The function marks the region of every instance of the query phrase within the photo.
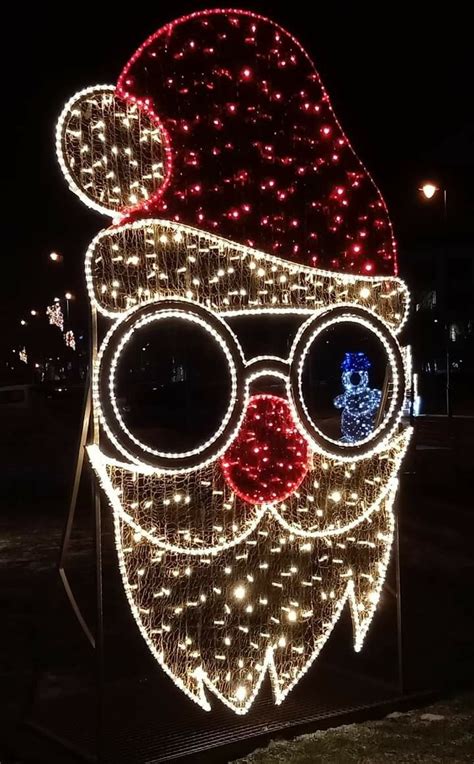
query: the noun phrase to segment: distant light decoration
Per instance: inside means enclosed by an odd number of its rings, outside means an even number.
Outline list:
[[[342,409],[341,422],[341,429],[342,441],[346,443],[355,443],[368,437],[374,428],[376,415],[380,406],[382,394],[380,389],[369,388],[369,370],[372,364],[364,352],[345,353],[341,367],[344,392],[336,397],[334,401],[335,406]]]
[[[393,505],[400,465],[412,431],[401,423],[407,368],[397,338],[409,311],[409,292],[397,274],[396,247],[384,200],[340,128],[316,69],[299,43],[275,23],[247,11],[201,11],[168,24],[145,41],[122,71],[117,86],[103,85],[80,91],[63,109],[56,132],[59,161],[71,189],[88,205],[112,217],[113,225],[93,238],[86,256],[86,282],[93,312],[100,312],[109,330],[93,348],[92,398],[100,434],[88,448],[89,458],[112,508],[119,565],[130,610],[147,645],[161,667],[190,699],[210,710],[208,690],[239,715],[248,712],[268,672],[277,704],[281,703],[318,656],[348,602],[352,616],[355,649],[360,651],[380,597],[394,535]],[[229,371],[229,401],[215,432],[195,448],[159,450],[126,425],[117,380],[119,360],[142,330],[165,318],[201,327],[220,354]],[[300,378],[311,341],[329,326],[361,326],[375,336],[391,374],[391,390],[382,422],[357,443],[353,424],[339,441],[322,435],[304,404]],[[244,316],[249,323],[265,317],[268,340],[261,356],[245,354],[232,320]],[[285,357],[272,355],[272,339],[280,332],[276,318],[292,314],[300,320]],[[348,380],[343,418],[349,422],[354,384]],[[280,393],[270,394],[277,381]]]
[[[72,350],[76,350],[76,343],[74,333],[72,330],[69,330],[64,333],[64,338],[66,346]]]
[[[47,307],[46,314],[49,320],[50,325],[57,326],[62,332],[64,328],[64,319],[63,312],[61,307],[60,302],[54,302],[53,305]]]
[[[224,476],[231,487],[239,497],[253,504],[272,503],[282,500],[294,492],[303,480],[308,468],[309,455],[307,442],[296,429],[289,406],[282,398],[270,395],[257,395],[250,399],[238,436],[221,459]]]
[[[19,352],[19,360],[24,363],[26,364],[28,363],[28,359],[27,352],[25,347],[23,347]]]

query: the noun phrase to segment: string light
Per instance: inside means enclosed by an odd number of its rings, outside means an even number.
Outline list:
[[[280,704],[310,667],[324,646],[348,601],[353,621],[355,650],[360,650],[379,600],[393,540],[394,522],[391,508],[395,492],[393,488],[388,497],[374,513],[347,536],[339,536],[336,549],[323,539],[313,542],[312,554],[300,553],[301,541],[274,525],[269,518],[260,524],[254,536],[249,536],[242,550],[195,558],[189,577],[184,571],[189,565],[189,557],[177,558],[175,553],[161,552],[145,538],[135,544],[130,526],[115,515],[116,542],[124,585],[132,613],[145,640],[158,662],[184,692],[206,710],[211,710],[204,688],[211,691],[236,713],[243,714],[249,710],[267,672],[270,676],[276,704]],[[224,567],[232,567],[237,577],[254,570],[252,587],[270,596],[255,598],[253,610],[248,609],[246,597],[239,600],[234,597],[235,588],[229,589]],[[143,566],[143,559],[147,560],[147,588],[142,586],[139,573]],[[199,628],[200,623],[216,625],[206,630],[206,639],[200,639]],[[189,585],[191,579],[201,595],[196,600]],[[268,568],[259,568],[262,559],[268,560]],[[291,574],[291,567],[298,569],[298,574]]]
[[[286,402],[277,396],[267,395],[258,395],[251,398],[248,404],[245,416],[237,437],[221,459],[224,477],[235,492],[243,499],[255,504],[272,503],[282,500],[294,492],[304,478],[307,471],[309,458],[307,441],[299,434],[293,422],[291,410]]]
[[[57,326],[62,332],[64,328],[64,317],[61,306],[59,301],[55,301],[52,305],[47,307],[46,314],[49,320],[50,325]]]
[[[116,513],[135,529],[138,535],[167,550],[190,555],[214,554],[240,544],[255,530],[265,514],[270,513],[288,532],[306,538],[327,538],[349,531],[367,518],[386,498],[388,493],[396,484],[396,477],[412,433],[409,427],[383,451],[355,464],[355,469],[347,470],[347,464],[338,460],[314,457],[313,462],[298,490],[283,501],[272,505],[257,506],[242,500],[230,490],[216,462],[192,474],[187,473],[159,475],[153,468],[121,462],[107,456],[96,446],[89,446],[89,456],[111,505]],[[186,498],[178,518],[171,497],[179,489]],[[332,498],[336,492],[342,497],[336,504]]]
[[[241,424],[248,398],[248,383],[243,385],[243,355],[237,340],[229,328],[219,319],[207,310],[182,300],[176,300],[170,304],[164,301],[149,305],[141,306],[131,311],[112,327],[101,346],[93,376],[93,400],[100,419],[110,439],[121,453],[137,463],[144,462],[173,472],[200,467],[219,456],[234,438]],[[201,327],[219,346],[226,361],[231,382],[230,395],[227,409],[217,429],[209,439],[193,449],[176,452],[167,452],[156,449],[138,439],[127,427],[122,418],[115,394],[115,384],[117,366],[122,353],[136,331],[146,326],[167,319],[178,319]]]
[[[374,430],[375,418],[381,402],[382,392],[378,389],[370,389],[368,372],[372,364],[364,353],[358,352],[356,353],[346,353],[341,366],[344,392],[336,397],[334,401],[335,408],[342,408],[341,425],[342,442],[354,443],[367,439]],[[355,376],[357,381],[353,382]]]
[[[64,333],[64,337],[65,343],[67,347],[74,351],[76,349],[76,345],[74,333],[72,330],[69,330]]]
[[[360,305],[372,311],[386,322],[398,333],[403,326],[409,313],[409,294],[405,284],[399,278],[361,276],[327,271],[290,262],[229,241],[219,236],[167,220],[143,220],[100,232],[90,244],[86,257],[86,281],[91,301],[102,314],[114,318],[138,304],[170,296],[181,296],[209,306],[217,311],[231,315],[267,310],[273,312],[281,310],[313,315],[316,310],[343,302]]]
[[[297,383],[287,382],[287,391],[297,413],[296,420],[297,424],[306,435],[310,437],[315,448],[328,455],[338,454],[341,460],[354,461],[360,458],[364,458],[381,449],[396,430],[403,412],[403,404],[405,397],[405,368],[400,348],[395,338],[387,329],[386,325],[357,306],[339,306],[339,307],[308,320],[299,329],[291,350],[289,360],[290,364],[297,367]],[[365,437],[349,442],[331,437],[322,431],[318,423],[314,421],[307,407],[303,390],[303,374],[307,358],[314,342],[328,329],[338,325],[346,326],[350,329],[355,326],[362,326],[374,335],[383,347],[386,358],[386,365],[390,371],[390,393],[387,400],[387,408],[384,417],[376,429],[369,430]]]
[[[277,25],[251,12],[214,10],[194,13],[158,30],[137,51],[121,73],[117,86],[91,87],[73,97],[62,111],[57,130],[57,154],[69,186],[86,204],[114,217],[114,226],[97,234],[86,254],[86,279],[92,307],[112,321],[93,363],[93,408],[99,432],[107,437],[88,446],[89,458],[112,508],[119,565],[131,612],[145,641],[158,663],[187,696],[209,711],[208,690],[239,715],[249,710],[268,671],[276,704],[281,703],[318,656],[348,601],[352,616],[355,649],[360,650],[380,598],[394,533],[393,506],[399,468],[411,435],[410,427],[399,431],[408,365],[396,339],[409,313],[409,291],[397,276],[396,248],[385,204],[373,181],[352,150],[310,59],[297,41]],[[143,328],[167,318],[192,323],[223,356],[230,379],[229,402],[215,433],[193,449],[169,452],[154,448],[126,425],[118,401],[117,369],[122,354]],[[390,370],[390,382],[383,422],[369,428],[366,420],[337,439],[323,435],[305,404],[302,376],[310,349],[328,328],[335,327],[361,327],[373,335]],[[235,316],[266,316],[270,337],[278,315],[302,315],[287,358],[268,354],[248,358],[226,319]],[[282,397],[251,390],[275,379],[284,384]],[[59,302],[47,309],[51,324],[62,316]],[[279,123],[281,137],[275,138],[274,124]]]
[[[116,94],[114,87],[98,85],[81,91],[68,101],[58,121],[56,135],[57,155],[63,172],[71,189],[89,206],[105,214],[114,216],[121,210],[147,206],[156,194],[162,193],[171,167],[166,158],[169,154],[166,135],[158,118],[147,110],[144,103],[140,109],[132,102],[126,103]]]
[[[117,84],[118,97],[158,115],[167,132],[173,152],[173,172],[175,179],[152,205],[151,214],[218,232],[231,240],[282,256],[292,252],[300,261],[330,269],[363,274],[396,273],[396,245],[385,203],[376,185],[352,149],[332,109],[330,100],[311,59],[296,39],[274,23],[252,12],[216,10],[191,14],[162,27],[142,44],[122,71]],[[229,104],[238,104],[238,110],[229,109]],[[238,140],[234,125],[238,118]],[[277,138],[274,125],[280,125]],[[185,43],[192,38],[194,47]],[[365,234],[362,247],[360,232]]]

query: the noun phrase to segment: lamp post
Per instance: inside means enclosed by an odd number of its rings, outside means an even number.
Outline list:
[[[65,294],[66,304],[66,312],[67,326],[69,329],[69,304],[72,299],[74,299],[74,295],[70,292],[68,290]]]
[[[447,221],[447,193],[446,188],[441,188],[430,182],[426,182],[421,186],[420,190],[426,199],[426,200],[430,201],[440,190],[443,196],[443,204],[444,218],[445,224]]]
[[[449,330],[449,323],[447,319],[446,292],[445,266],[446,256],[446,246],[444,243],[443,252],[443,301],[444,323],[445,346],[446,362],[446,416],[452,417],[450,385],[450,352],[449,345],[450,341]],[[425,182],[419,189],[427,201],[431,201],[435,197],[438,192],[442,192],[443,204],[443,211],[444,233],[447,234],[447,191],[445,187],[441,188],[432,182]]]

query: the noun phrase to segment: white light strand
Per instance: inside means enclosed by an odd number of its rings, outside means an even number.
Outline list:
[[[381,594],[394,534],[393,504],[400,464],[410,441],[411,428],[396,433],[403,410],[400,398],[405,378],[411,376],[411,357],[399,360],[400,349],[394,337],[407,321],[410,295],[404,283],[396,277],[360,276],[321,270],[275,257],[181,223],[157,219],[145,219],[101,231],[90,244],[86,257],[86,279],[92,307],[113,320],[92,369],[93,415],[113,447],[127,459],[126,463],[109,456],[97,443],[88,448],[89,458],[112,508],[119,565],[130,609],[144,640],[163,669],[186,695],[210,711],[206,687],[238,715],[248,712],[268,670],[276,704],[280,704],[316,659],[349,600],[354,630],[354,649],[360,651]],[[184,319],[204,328],[225,356],[231,382],[228,407],[214,434],[203,444],[181,453],[157,451],[136,437],[124,423],[116,398],[116,373],[120,357],[135,331],[163,318]],[[64,107],[56,132],[58,160],[71,189],[90,207],[120,220],[122,212],[143,209],[164,190],[170,177],[171,161],[166,131],[146,104],[120,98],[112,86],[98,86],[78,92]],[[368,437],[353,446],[329,438],[310,423],[301,388],[302,368],[312,342],[325,328],[342,321],[355,322],[377,335],[391,367],[391,390],[383,422]],[[226,481],[218,459],[239,434],[254,381],[267,376],[284,380],[292,418],[310,447],[308,471],[292,495],[274,504],[255,505],[240,498]],[[272,316],[297,314],[308,318],[296,333],[288,359],[269,355],[246,358],[225,317],[266,315],[270,331]],[[64,331],[64,319],[59,302],[47,309],[49,321]],[[166,299],[179,306],[166,310]],[[331,312],[345,306],[345,316]]]
[[[69,330],[64,333],[64,339],[66,346],[70,348],[72,351],[76,350],[76,345],[74,333],[72,330]]]
[[[115,369],[122,349],[131,336],[133,330],[127,330],[126,335],[122,337],[110,367],[103,368],[103,358],[111,339],[116,333],[120,334],[122,325],[139,307],[129,310],[122,319],[115,323],[103,341],[93,375],[93,398],[100,420],[109,438],[122,454],[136,464],[146,463],[146,452],[172,459],[198,454],[208,447],[224,430],[236,403],[237,396],[235,371],[225,339],[225,333],[231,334],[247,369],[251,369],[260,360],[275,360],[272,356],[261,356],[246,361],[235,335],[221,322],[222,329],[220,333],[201,319],[192,315],[193,303],[188,300],[179,300],[183,306],[182,310],[163,310],[159,300],[151,305],[152,312],[144,319],[138,320],[137,326],[156,320],[157,316],[183,318],[201,324],[220,344],[226,356],[232,383],[229,407],[215,435],[198,448],[180,454],[173,452],[159,452],[150,448],[136,439],[122,421],[116,400],[114,387]],[[238,432],[243,416],[251,381],[262,376],[275,376],[286,380],[289,402],[295,422],[303,435],[309,440],[316,453],[332,456],[331,445],[340,446],[341,442],[327,437],[314,424],[314,428],[327,442],[326,446],[313,438],[300,420],[293,401],[295,394],[299,397],[302,408],[309,415],[301,389],[301,376],[305,358],[314,339],[329,326],[342,322],[350,321],[364,326],[377,335],[386,350],[392,372],[392,392],[389,408],[384,420],[389,421],[394,412],[400,382],[393,353],[384,336],[370,320],[350,313],[351,305],[347,305],[348,313],[341,316],[329,318],[316,324],[301,356],[297,374],[297,385],[292,385],[291,376],[269,367],[246,375],[244,382],[244,405],[238,423],[218,450],[190,467],[179,467],[162,465],[162,470],[178,473],[198,469],[215,459],[226,450]],[[341,460],[355,461],[379,452],[383,449],[398,425],[402,412],[401,407],[391,426],[382,439],[377,439],[377,434],[383,430],[384,422],[365,439],[358,442],[358,454],[351,450],[351,444],[344,444],[347,448],[347,454],[340,454]],[[117,421],[124,432],[141,450],[142,456],[132,453],[114,433],[105,415],[100,392],[100,379],[103,375],[108,377],[108,394]],[[286,363],[293,364],[300,338],[313,317],[298,330]],[[359,448],[367,443],[367,449]],[[190,313],[186,314],[186,307]]]
[[[55,302],[50,306],[48,306],[46,310],[46,314],[48,317],[50,325],[57,326],[60,330],[62,332],[64,328],[64,318],[61,306],[59,302]]]
[[[111,459],[96,446],[88,446],[89,458],[113,510],[138,533],[151,543],[167,551],[198,556],[205,554],[214,555],[243,542],[255,529],[266,513],[270,513],[285,530],[304,539],[328,538],[348,532],[370,517],[396,486],[399,467],[409,445],[413,429],[407,428],[398,436],[385,453],[372,457],[372,463],[358,464],[358,469],[346,476],[343,462],[315,460],[315,467],[310,470],[295,495],[275,504],[249,505],[237,499],[228,489],[218,470],[206,468],[192,476],[192,482],[179,482],[175,476]],[[168,528],[167,506],[176,514],[176,503],[165,504],[166,497],[175,496],[179,492],[190,499],[185,515],[181,504],[180,514]],[[204,535],[193,528],[193,518],[205,514],[210,530]],[[336,509],[332,497],[336,491],[341,496]],[[358,485],[357,501],[352,498],[353,484]],[[326,484],[320,483],[322,474],[328,476]],[[212,530],[217,522],[220,530]],[[207,488],[197,489],[204,482]],[[319,488],[314,488],[315,479]]]
[[[362,276],[331,272],[286,261],[189,226],[159,219],[137,221],[100,232],[90,244],[86,257],[86,281],[91,301],[102,314],[114,318],[138,304],[159,298],[183,297],[208,306],[217,312],[233,315],[253,314],[262,311],[289,311],[310,315],[319,309],[343,303],[354,304],[367,309],[385,321],[393,331],[399,332],[407,319],[409,308],[409,293],[404,283],[396,277]]]
[[[168,563],[165,552],[155,558],[147,549],[147,541],[142,537],[132,542],[133,531],[115,514],[116,543],[125,590],[134,618],[150,650],[166,672],[186,694],[207,711],[211,708],[204,691],[205,686],[237,714],[245,714],[253,703],[268,669],[270,675],[276,704],[280,704],[316,659],[342,613],[345,602],[349,599],[354,629],[354,650],[360,651],[380,597],[392,546],[394,527],[392,508],[395,491],[394,487],[369,522],[349,536],[342,535],[340,544],[335,549],[320,539],[321,567],[310,565],[316,572],[313,584],[307,588],[297,571],[302,559],[295,546],[295,540],[272,527],[270,517],[265,520],[266,545],[270,548],[274,538],[287,545],[294,561],[295,578],[284,578],[287,562],[275,555],[271,563],[270,578],[275,578],[278,570],[283,589],[269,586],[268,591],[259,586],[257,597],[249,604],[250,591],[255,584],[255,575],[250,574],[249,593],[242,586],[237,600],[235,586],[229,591],[234,593],[234,604],[229,600],[221,583],[227,563],[236,565],[241,557],[248,559],[249,540],[218,555],[210,565],[222,574],[215,579],[211,573],[203,578],[198,570],[208,567],[205,556],[196,561],[197,569],[189,568],[189,563],[173,555]],[[182,601],[180,581],[189,581],[195,575],[201,575],[201,594],[196,601]],[[210,645],[199,642],[197,625],[212,618],[220,624]],[[143,607],[144,591],[134,583],[146,575],[157,593],[152,605]],[[354,554],[366,550],[367,568],[363,563],[358,572],[346,569]],[[308,623],[312,624],[313,640],[302,639]],[[242,651],[239,657],[234,651],[233,640],[239,641]],[[267,619],[255,618],[256,608],[263,609]],[[322,613],[316,620],[314,613],[323,604]],[[232,616],[232,608],[237,608],[238,618]],[[173,592],[177,586],[179,591],[175,600]],[[175,620],[177,632],[173,638]],[[183,631],[180,624],[187,624]],[[188,621],[184,614],[189,611]]]
[[[114,86],[99,85],[79,91],[64,106],[58,121],[56,131],[56,153],[63,173],[72,191],[88,206],[104,214],[115,217],[121,212],[146,204],[164,184],[167,171],[163,141],[164,134],[157,117],[134,104],[117,97]]]

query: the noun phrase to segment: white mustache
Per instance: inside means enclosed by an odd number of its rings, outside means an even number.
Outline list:
[[[284,501],[271,505],[252,505],[242,500],[232,492],[225,482],[219,465],[215,463],[189,475],[159,474],[147,468],[110,459],[96,445],[88,448],[89,458],[115,513],[150,543],[162,549],[190,555],[211,554],[240,544],[252,533],[266,514],[271,514],[283,529],[298,536],[312,538],[332,537],[350,530],[369,517],[383,501],[396,483],[396,477],[411,436],[411,429],[407,428],[391,440],[384,450],[356,463],[354,468],[344,462],[313,455],[313,465],[297,490]]]

